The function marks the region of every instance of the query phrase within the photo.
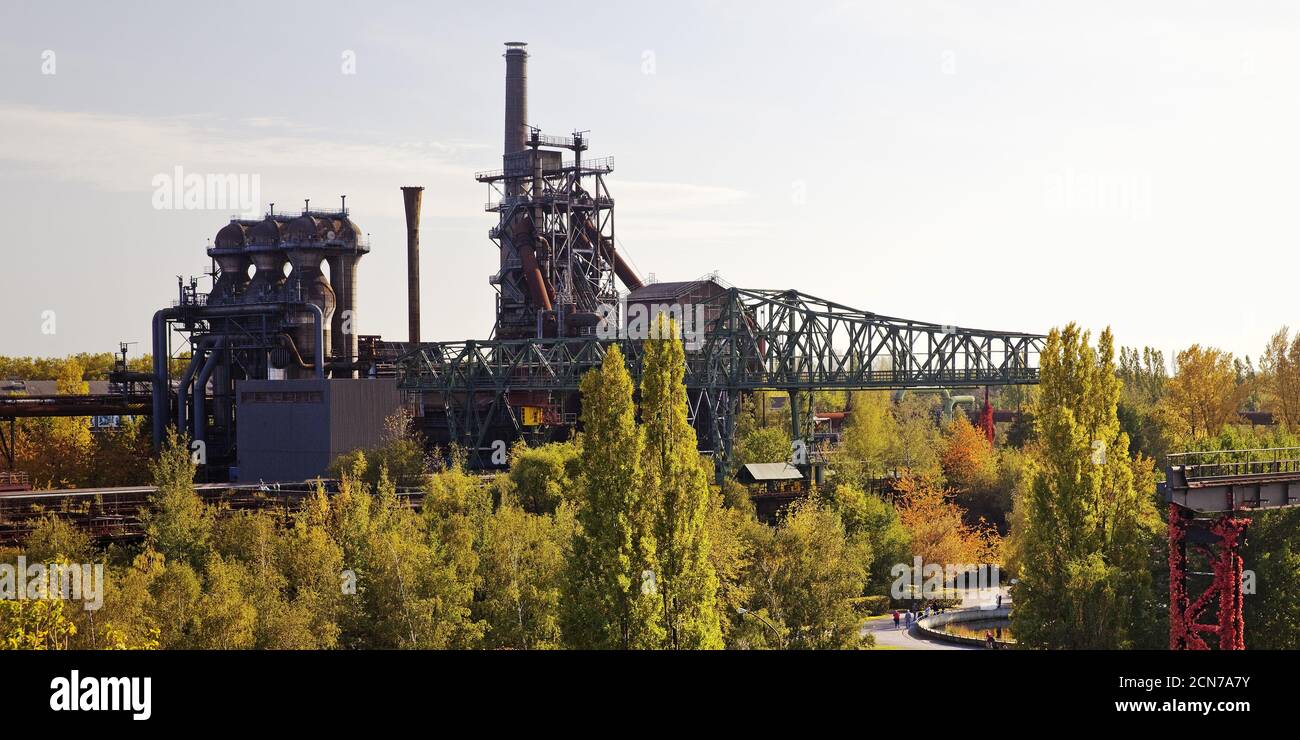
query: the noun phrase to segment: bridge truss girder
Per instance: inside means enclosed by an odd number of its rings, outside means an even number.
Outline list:
[[[789,391],[894,389],[1037,383],[1037,362],[1044,337],[1035,334],[980,330],[880,316],[796,292],[729,288],[704,302],[703,315],[708,316],[699,344],[687,343],[685,382],[691,402],[691,415],[701,440],[714,455],[721,476],[728,469],[741,395],[761,388]],[[466,447],[472,463],[482,464],[494,430],[523,430],[518,407],[511,404],[511,394],[574,394],[583,372],[599,365],[611,345],[619,344],[634,380],[641,378],[642,340],[612,325],[602,325],[594,337],[443,342],[420,344],[397,360],[399,387],[408,394],[422,394],[443,406],[450,440]]]

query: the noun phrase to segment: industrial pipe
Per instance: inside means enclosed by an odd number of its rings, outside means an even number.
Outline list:
[[[190,361],[181,377],[177,390],[177,403],[176,424],[178,432],[185,433],[187,426],[187,415],[186,400],[190,395],[190,386],[200,362],[203,362],[206,352],[216,340],[216,337],[206,336],[201,338],[198,345],[194,348]]]
[[[510,228],[511,236],[510,240],[519,254],[523,274],[534,306],[549,311],[553,308],[546,282],[537,260],[533,244],[535,238],[531,221],[527,217],[519,216],[513,220]]]
[[[306,305],[313,313],[316,326],[316,339],[314,351],[315,372],[317,379],[323,379],[325,375],[324,344],[323,338],[324,324],[324,315],[322,309],[318,306],[308,302]]]
[[[401,188],[403,195],[407,232],[408,314],[409,343],[415,344],[420,342],[420,290],[419,267],[419,232],[423,186],[405,186]]]
[[[919,388],[917,389],[898,389],[893,394],[894,403],[901,402],[908,392],[925,393],[935,393],[940,394],[943,405],[943,418],[952,419],[955,407],[960,404],[969,404],[973,406],[978,402],[974,395],[952,395],[948,388]]]
[[[579,235],[587,248],[600,253],[612,266],[617,276],[629,290],[636,290],[643,287],[643,283],[637,274],[618,253],[614,245],[610,240],[600,235],[588,216],[583,222]]]
[[[209,350],[209,354],[195,383],[193,391],[193,406],[194,410],[193,421],[194,432],[191,439],[200,441],[204,440],[206,428],[205,400],[207,383],[227,343],[228,337],[223,335],[217,338]]]
[[[313,303],[291,304],[272,303],[235,305],[180,307],[159,310],[154,314],[153,325],[154,372],[153,377],[153,433],[155,448],[161,446],[169,413],[170,379],[168,363],[169,355],[167,343],[167,320],[191,315],[196,318],[219,318],[284,312],[290,306],[303,306],[312,312],[316,333],[316,340],[314,350],[315,376],[324,379],[325,370],[324,349],[324,315],[322,309]]]
[[[167,320],[179,316],[179,309],[175,308],[160,309],[154,314],[152,330],[153,355],[152,406],[153,441],[155,449],[160,449],[169,415],[168,402],[170,386],[169,352],[167,338]]]

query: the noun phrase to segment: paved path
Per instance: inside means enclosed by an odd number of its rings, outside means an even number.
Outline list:
[[[895,629],[891,615],[870,618],[862,628],[863,634],[873,634],[877,648],[894,649],[942,650],[960,650],[979,649],[970,646],[923,638],[915,628],[908,630],[902,627]]]
[[[983,648],[935,640],[922,637],[916,629],[894,628],[892,613],[868,619],[862,627],[862,635],[870,634],[874,636],[878,647],[889,649],[956,650],[978,650]],[[979,594],[973,590],[964,595],[962,607],[966,608],[978,606],[992,608],[997,602],[997,592],[989,590]],[[1009,598],[1008,589],[999,589],[1004,598]]]

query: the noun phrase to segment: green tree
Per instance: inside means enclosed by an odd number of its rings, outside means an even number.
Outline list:
[[[1256,573],[1255,593],[1245,595],[1246,629],[1246,645],[1252,649],[1296,650],[1300,645],[1300,535],[1300,509],[1254,512],[1242,552],[1246,567]]]
[[[1203,348],[1198,345],[1193,345],[1177,355],[1177,374],[1167,382],[1168,392],[1161,403],[1165,418],[1179,439],[1188,440],[1217,435],[1223,427],[1239,418],[1238,408],[1251,389],[1238,383],[1231,354],[1212,347]]]
[[[584,373],[580,383],[583,434],[579,468],[581,499],[577,515],[578,527],[565,580],[565,608],[562,614],[563,631],[567,644],[579,648],[650,649],[663,645],[662,603],[657,594],[658,563],[654,533],[654,508],[647,502],[642,470],[645,437],[636,423],[632,382],[619,347],[611,346],[600,367]]]
[[[201,592],[195,608],[196,612],[193,635],[194,641],[193,647],[199,649],[249,649],[255,647],[257,611],[245,593],[253,577],[239,561],[225,559],[214,553],[208,559]]]
[[[562,501],[574,496],[574,478],[577,474],[578,446],[572,443],[553,443],[532,447],[521,441],[515,444],[511,451],[508,477],[518,504],[526,511],[536,514],[553,512]]]
[[[645,341],[641,385],[641,422],[645,433],[643,479],[646,490],[645,501],[654,508],[654,532],[660,568],[657,587],[663,604],[663,623],[668,649],[719,649],[723,646],[717,603],[718,579],[711,562],[708,520],[710,501],[709,471],[699,453],[696,434],[688,419],[688,403],[685,385],[685,354],[675,323],[660,317],[658,337]]]
[[[886,595],[893,580],[889,570],[896,564],[909,562],[912,554],[910,549],[911,535],[903,524],[896,507],[880,497],[854,485],[841,483],[835,487],[827,498],[829,506],[840,516],[847,538],[866,542],[873,559],[867,565],[868,578],[865,589],[866,594]]]
[[[771,620],[782,634],[780,644],[793,649],[843,649],[860,647],[870,643],[860,633],[861,622],[850,601],[861,595],[868,578],[867,566],[872,560],[869,546],[862,539],[852,540],[846,537],[839,515],[815,497],[794,504],[781,526],[773,530],[765,527],[754,530],[754,553],[749,576],[753,591],[753,608]]]
[[[489,519],[480,563],[484,597],[474,607],[487,626],[484,645],[489,648],[530,649],[553,649],[561,646],[559,616],[565,545],[563,528],[557,524],[555,514],[530,514],[511,502],[506,502]]]
[[[897,424],[896,441],[891,454],[891,467],[902,475],[906,474],[937,481],[942,478],[940,456],[944,444],[936,420],[939,413],[937,397],[933,395],[905,394],[892,409]]]
[[[65,519],[53,513],[46,513],[34,521],[30,531],[24,541],[23,550],[28,561],[45,563],[60,562],[85,563],[91,561],[93,556],[93,543],[89,535]]]
[[[34,486],[56,488],[83,486],[86,481],[94,448],[89,417],[50,418],[25,419],[17,434],[14,453],[17,467],[29,473]],[[83,380],[83,368],[77,360],[71,359],[55,363],[51,369],[56,383],[56,393],[63,395],[85,394],[89,388]]]
[[[169,561],[184,561],[196,569],[201,568],[206,559],[211,528],[211,515],[197,494],[193,482],[195,468],[186,445],[186,438],[170,430],[157,460],[149,465],[156,490],[150,494],[150,506],[141,512],[141,518],[145,526],[148,546],[161,554]]]
[[[347,474],[340,484],[340,493],[331,499],[314,501],[310,517],[325,521],[343,550],[345,566],[356,575],[356,605],[341,614],[342,642],[350,646],[385,649],[465,649],[479,646],[485,625],[472,617],[471,604],[478,581],[478,559],[474,549],[477,528],[470,513],[479,506],[466,501],[467,488],[455,480],[429,480],[424,514],[416,513],[398,499],[395,487],[382,469],[377,494],[372,494],[364,482]],[[452,475],[460,477],[464,471],[455,470]]]
[[[872,391],[853,393],[847,424],[842,429],[840,443],[830,457],[837,480],[865,490],[894,471],[899,459],[899,427],[888,392]]]
[[[711,563],[719,582],[717,601],[723,640],[727,647],[749,647],[753,640],[747,640],[752,634],[750,620],[739,613],[739,609],[751,602],[752,586],[747,578],[753,555],[754,531],[767,528],[756,520],[752,506],[746,501],[743,508],[725,505],[722,493],[712,495],[708,516]]]
[[[76,632],[76,625],[68,615],[70,608],[63,599],[21,599],[17,600],[0,600],[0,650],[66,650]]]
[[[149,604],[150,618],[158,626],[160,646],[165,649],[194,649],[198,646],[196,636],[199,620],[198,605],[204,588],[197,572],[185,561],[167,562],[159,555],[160,570],[149,582],[150,600]]]
[[[754,428],[740,437],[733,450],[734,470],[738,470],[745,465],[753,463],[768,463],[788,461],[791,456],[791,443],[788,428],[774,426]]]
[[[1051,332],[1041,355],[1040,396],[1035,412],[1040,451],[1028,492],[1017,503],[1022,507],[1013,536],[1020,576],[1015,591],[1017,641],[1035,647],[1108,649],[1140,646],[1162,612],[1153,595],[1151,555],[1160,549],[1160,522],[1154,506],[1154,476],[1150,459],[1129,457],[1127,436],[1121,431],[1116,412],[1121,387],[1115,372],[1111,331],[1103,331],[1095,351],[1089,344],[1089,335],[1073,324]]]

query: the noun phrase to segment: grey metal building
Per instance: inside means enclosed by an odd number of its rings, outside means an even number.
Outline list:
[[[384,420],[399,408],[401,402],[395,378],[357,379],[309,379],[243,380],[236,383],[236,397],[238,466],[231,473],[232,481],[301,481],[324,475],[330,462],[340,454],[378,445],[384,426]]]

